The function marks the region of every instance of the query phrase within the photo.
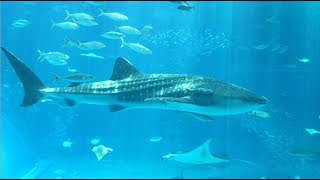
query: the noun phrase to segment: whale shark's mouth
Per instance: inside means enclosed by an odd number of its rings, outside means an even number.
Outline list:
[[[258,98],[256,102],[258,103],[256,104],[260,104],[263,105],[268,103],[269,101],[266,97],[262,96],[260,97],[262,98]]]

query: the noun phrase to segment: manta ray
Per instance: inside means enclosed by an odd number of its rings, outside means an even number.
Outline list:
[[[210,164],[214,164],[227,163],[231,161],[238,161],[255,165],[257,164],[248,161],[237,159],[231,159],[228,157],[224,155],[217,155],[210,152],[210,147],[209,147],[212,140],[213,139],[208,139],[202,144],[198,147],[188,152],[183,153],[181,152],[175,153],[171,153],[161,157],[163,158],[161,159],[173,160],[184,163],[189,164],[197,165]]]
[[[166,159],[173,160],[184,163],[191,164],[196,164],[194,165],[203,164],[214,164],[228,162],[230,161],[228,159],[224,159],[217,156],[214,156],[210,151],[209,146],[212,140],[213,139],[208,139],[202,144],[198,147],[191,151],[184,153],[179,152],[177,153],[171,153],[162,157],[162,159]]]

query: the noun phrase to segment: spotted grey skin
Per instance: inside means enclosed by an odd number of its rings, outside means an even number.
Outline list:
[[[68,87],[46,88],[34,73],[10,52],[2,48],[21,80],[25,90],[25,97],[22,106],[29,106],[35,103],[43,97],[52,97],[64,99],[66,104],[70,106],[80,103],[103,105],[108,105],[111,112],[132,108],[148,108],[169,109],[192,114],[202,118],[214,115],[223,115],[243,113],[261,107],[267,103],[267,99],[241,87],[215,79],[199,76],[175,74],[145,74],[140,72],[127,60],[121,57],[116,60],[112,76],[109,80],[90,83],[73,84]],[[24,77],[19,76],[24,73]]]

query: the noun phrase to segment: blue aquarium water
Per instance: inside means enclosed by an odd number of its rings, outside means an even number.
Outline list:
[[[183,1],[143,2],[133,1],[113,2],[109,1],[47,2],[1,2],[1,163],[0,178],[9,178],[198,178],[320,178],[320,172],[320,32],[320,2],[209,2]]]

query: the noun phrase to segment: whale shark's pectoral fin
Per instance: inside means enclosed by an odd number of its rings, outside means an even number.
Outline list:
[[[64,99],[64,102],[66,106],[71,107],[77,104],[76,103],[74,100],[68,99]]]
[[[53,102],[57,104],[61,107],[64,108],[68,108],[72,107],[76,105],[76,102],[70,99],[60,99],[60,100],[58,99],[54,101]]]
[[[164,103],[166,104],[170,102],[186,103],[190,104],[188,103],[193,103],[193,99],[192,101],[191,97],[187,96],[185,97],[178,98],[170,97],[161,97],[149,98],[144,100],[145,102],[149,102]]]
[[[110,111],[111,112],[115,112],[120,111],[126,109],[126,107],[119,105],[110,105],[108,106]]]
[[[210,121],[214,120],[214,118],[210,116],[201,114],[188,112],[182,111],[182,113],[184,113],[193,117],[199,120],[206,122],[212,122]]]

